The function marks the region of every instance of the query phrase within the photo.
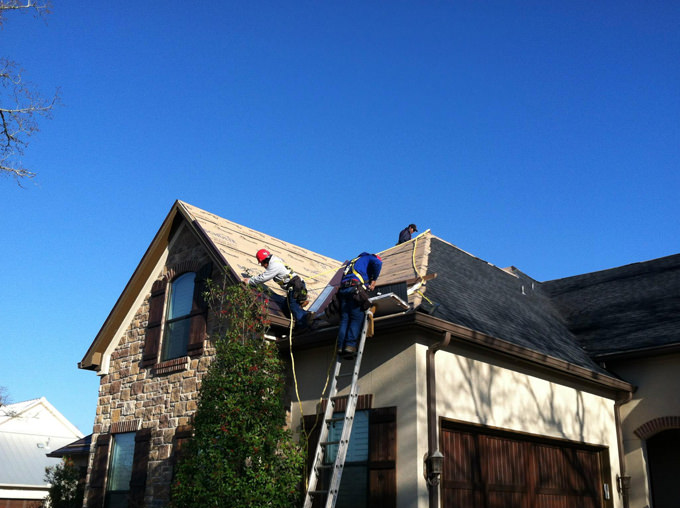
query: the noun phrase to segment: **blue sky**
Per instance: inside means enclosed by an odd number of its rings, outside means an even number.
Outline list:
[[[395,244],[399,230],[411,222],[497,266],[514,265],[540,282],[679,253],[680,69],[680,3],[669,1],[544,1],[180,2],[55,2],[45,20],[10,12],[0,33],[0,54],[17,60],[46,96],[59,87],[63,103],[32,140],[23,161],[39,175],[20,189],[12,179],[0,179],[2,259],[0,381],[14,402],[44,396],[85,433],[92,431],[99,378],[77,367],[174,201],[180,199],[242,224],[341,260],[363,250],[378,251]]]

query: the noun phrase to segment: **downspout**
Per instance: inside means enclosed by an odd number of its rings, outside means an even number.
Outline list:
[[[448,346],[452,335],[447,331],[442,341],[429,346],[426,355],[427,406],[428,444],[428,457],[432,457],[435,451],[438,451],[438,429],[436,403],[436,386],[435,363],[435,352]],[[439,508],[439,482],[432,486],[428,481],[429,497],[429,508]]]
[[[621,406],[631,401],[634,393],[632,392],[625,392],[624,396],[615,400],[614,407],[615,422],[617,437],[617,441],[619,461],[619,475],[616,480],[617,490],[622,494],[623,508],[629,508],[629,494],[630,478],[626,474],[624,451],[622,426],[621,421],[620,410]]]

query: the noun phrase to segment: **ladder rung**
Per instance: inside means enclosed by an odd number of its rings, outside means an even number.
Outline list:
[[[339,439],[338,441],[331,441],[321,442],[320,444],[323,446],[333,445],[338,444],[340,443]]]
[[[329,423],[344,421],[345,419],[345,417],[336,417],[332,418],[326,419],[326,422]]]
[[[328,494],[328,491],[326,490],[322,490],[318,491],[309,491],[309,494],[312,495],[324,495]]]
[[[323,464],[321,465],[316,467],[317,470],[324,470],[331,469],[333,468],[333,464]]]
[[[353,375],[353,373],[339,373],[336,377],[336,378],[345,377],[349,377]]]

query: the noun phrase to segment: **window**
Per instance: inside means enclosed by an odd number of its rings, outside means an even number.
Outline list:
[[[396,407],[370,409],[372,396],[368,394],[359,396],[347,455],[340,485],[340,491],[335,508],[351,507],[396,508],[396,446],[397,440],[396,417]],[[305,416],[305,428],[310,429],[309,442],[308,467],[311,468],[323,420],[323,413]],[[336,441],[342,430],[342,422],[332,424],[329,430],[328,441]],[[336,400],[334,417],[342,416],[346,406],[346,398]],[[328,451],[327,463],[334,461],[337,451],[337,445],[330,445]],[[318,490],[324,490],[328,485],[330,478],[322,476]],[[323,506],[324,499],[316,498],[313,504],[314,508]]]
[[[132,475],[134,451],[135,447],[135,432],[129,432],[113,435],[109,470],[106,487],[105,508],[126,508],[128,505],[128,496],[130,489],[130,482]]]
[[[162,361],[175,358],[186,355],[189,338],[190,330],[192,306],[194,297],[194,286],[196,275],[194,272],[187,272],[173,281],[170,288],[169,303],[167,307],[166,324],[163,341],[161,359]]]
[[[367,504],[369,441],[369,411],[356,411],[341,481],[339,493],[336,504],[336,508],[365,508]],[[339,441],[342,432],[343,422],[333,422],[329,429],[328,441]],[[324,460],[324,464],[333,464],[336,457],[338,445],[330,445],[328,455]],[[344,413],[334,413],[333,417],[344,417]],[[326,484],[331,479],[327,477]]]
[[[151,289],[146,335],[142,359],[142,367],[155,367],[155,373],[162,374],[185,369],[185,357],[190,356],[199,356],[203,353],[204,341],[206,337],[207,305],[203,298],[206,281],[212,273],[212,263],[201,265],[197,262],[192,261],[170,268],[165,276],[155,281]]]

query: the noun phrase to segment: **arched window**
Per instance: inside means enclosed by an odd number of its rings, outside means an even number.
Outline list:
[[[187,356],[193,357],[202,355],[207,323],[207,304],[203,297],[206,287],[206,281],[212,274],[212,264],[208,263],[201,266],[199,262],[191,261],[168,268],[166,275],[153,283],[149,300],[148,319],[141,367],[159,366],[155,373],[164,374],[186,367],[186,363],[179,360]]]
[[[162,344],[161,361],[177,358],[187,354],[187,347],[189,339],[192,307],[194,296],[194,289],[196,276],[196,272],[187,272],[175,279],[171,284],[165,324],[165,330]]]

